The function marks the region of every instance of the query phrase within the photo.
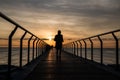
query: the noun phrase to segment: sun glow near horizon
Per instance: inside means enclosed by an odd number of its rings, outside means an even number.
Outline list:
[[[49,36],[48,39],[50,41],[54,38],[51,36]]]

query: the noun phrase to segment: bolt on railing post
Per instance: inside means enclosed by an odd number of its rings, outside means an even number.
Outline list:
[[[77,45],[77,57],[78,55],[78,42],[76,40],[75,42]]]
[[[22,57],[23,45],[23,40],[27,32],[25,30],[25,32],[22,36],[20,40],[20,58],[19,63],[19,67],[22,68]]]
[[[27,59],[27,63],[31,62],[30,61],[30,42],[33,36],[32,34],[28,41],[28,52]]]
[[[101,51],[101,54],[100,59],[101,59],[100,63],[103,64],[103,42],[101,38],[100,37],[99,35],[98,38],[99,39],[101,48],[100,47]]]
[[[91,44],[91,59],[93,62],[93,42],[90,37],[89,40]]]
[[[12,38],[16,31],[18,27],[17,25],[11,33],[10,32],[8,43],[8,78],[10,78],[11,74],[10,75],[11,71],[11,62],[12,50]]]
[[[38,50],[38,46],[39,38],[36,43],[36,57],[37,59]]]
[[[35,42],[37,39],[37,37],[36,37],[33,42],[33,49],[32,60],[34,60],[34,52],[35,46]]]
[[[83,40],[83,41],[85,45],[85,60],[87,57],[87,45],[85,40]]]
[[[116,69],[119,69],[119,42],[117,37],[113,32],[112,34],[116,42]]]
[[[82,57],[82,45],[81,41],[79,41],[80,47],[80,57]]]

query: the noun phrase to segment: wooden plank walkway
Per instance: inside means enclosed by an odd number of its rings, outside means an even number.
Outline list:
[[[63,52],[62,51],[61,60],[57,58],[56,60],[55,49],[53,49],[49,52],[50,53],[43,57],[40,62],[37,66],[25,79],[26,80],[120,80],[117,76],[113,75],[110,73],[95,66],[77,57],[73,56],[70,55],[70,54]]]

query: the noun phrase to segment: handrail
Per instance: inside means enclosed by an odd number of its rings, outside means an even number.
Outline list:
[[[24,28],[20,25],[14,21],[10,18],[5,15],[1,12],[0,13],[0,17],[1,17],[11,23],[15,25],[28,33],[38,38],[40,37],[38,37],[26,29]]]
[[[81,39],[79,40],[85,40],[91,38],[98,37],[96,36],[101,36],[113,33],[118,32],[120,31],[120,29],[116,29],[118,30],[111,31],[104,33],[96,35],[89,37]]]
[[[88,54],[87,50],[88,48],[87,47],[88,43],[85,41],[88,40],[90,44],[90,48],[88,49],[92,50],[89,52],[92,54],[89,54],[91,58],[88,58],[92,61],[96,61],[94,59],[94,46],[95,44],[93,40],[95,40],[92,38],[97,38],[100,44],[99,43],[100,47],[100,56],[99,54],[100,60],[100,64],[104,65],[104,54],[103,56],[104,52],[103,54],[104,50],[103,52],[104,47],[103,49],[104,45],[104,39],[102,38],[103,36],[111,34],[112,37],[115,42],[115,46],[116,44],[115,49],[116,53],[115,51],[116,54],[114,55],[116,56],[115,59],[115,65],[116,67],[114,68],[118,70],[120,67],[119,66],[120,62],[119,64],[120,59],[119,61],[119,54],[120,56],[119,51],[119,40],[118,35],[117,37],[115,33],[120,32],[120,29],[116,29],[118,30],[115,30],[104,33],[96,35],[81,39],[67,43],[63,45],[64,51],[66,51],[74,54],[74,56],[76,51],[72,52],[69,51],[71,50],[68,50],[70,44],[76,43],[74,42],[78,43],[77,42],[79,43],[80,52],[79,50],[79,55],[75,55],[86,59],[88,59],[87,54]],[[71,49],[77,50],[79,49],[75,49],[79,47],[77,47],[78,45],[77,44],[74,44],[74,47]],[[86,46],[84,48],[84,52],[83,54],[83,49],[82,45]],[[84,53],[84,57],[82,56]]]
[[[22,62],[22,57],[23,51],[22,53],[23,47],[23,43],[24,37],[25,37],[27,33],[31,35],[30,36],[27,40],[28,42],[27,41],[28,44],[27,49],[28,47],[27,52],[28,50],[27,59],[27,64],[31,63],[30,62],[30,43],[32,39],[33,41],[32,46],[33,44],[32,48],[33,50],[31,56],[32,54],[32,58],[31,62],[33,60],[44,53],[45,53],[46,48],[49,46],[50,47],[48,44],[38,37],[26,29],[24,28],[16,22],[2,13],[1,11],[0,13],[0,17],[5,20],[9,22],[14,25],[15,25],[13,31],[11,31],[10,35],[9,33],[8,42],[8,77],[7,75],[8,79],[9,79],[11,75],[12,63],[11,64],[12,60],[12,43],[13,39],[12,39],[18,28],[19,28],[24,31],[24,32],[20,38],[20,46],[19,50],[20,48],[19,63],[19,68],[22,68],[23,67]],[[34,59],[34,50],[36,52],[36,56]],[[40,41],[41,44],[37,43]],[[43,53],[40,53],[40,51],[41,49],[42,51],[41,52]],[[33,38],[34,36],[34,40]]]

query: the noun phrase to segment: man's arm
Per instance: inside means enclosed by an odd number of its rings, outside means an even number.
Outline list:
[[[54,41],[56,41],[56,37],[55,35]]]

